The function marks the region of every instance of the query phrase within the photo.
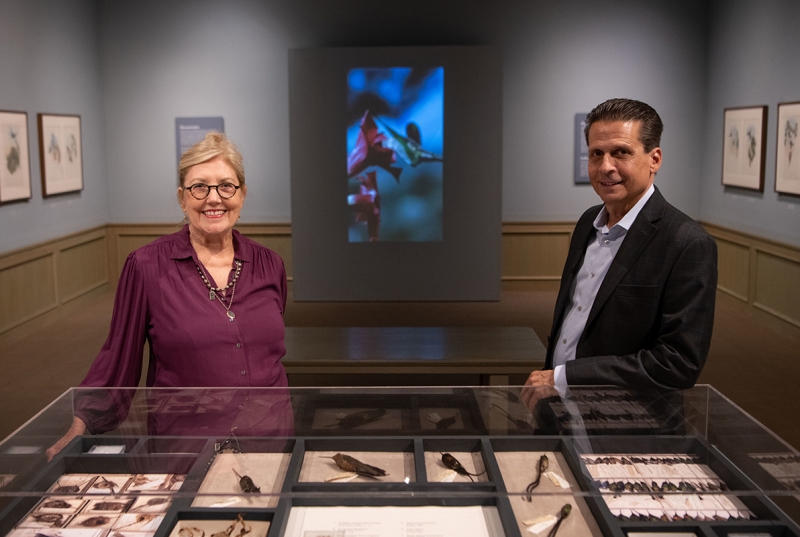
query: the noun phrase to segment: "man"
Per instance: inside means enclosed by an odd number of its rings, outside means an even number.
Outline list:
[[[612,385],[641,389],[673,390],[693,387],[706,360],[712,332],[717,276],[717,244],[696,222],[667,203],[653,182],[663,160],[659,142],[663,126],[657,112],[646,103],[625,99],[612,99],[597,106],[587,117],[585,132],[589,151],[589,175],[592,186],[604,203],[591,208],[580,217],[573,234],[557,299],[544,370],[531,373],[525,385],[541,386]],[[526,399],[541,398],[530,390]]]

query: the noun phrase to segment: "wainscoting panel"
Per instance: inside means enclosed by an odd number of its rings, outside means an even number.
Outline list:
[[[709,223],[702,223],[706,230],[717,240],[719,255],[719,278],[718,289],[745,302],[750,306],[768,313],[795,326],[800,326],[800,247],[794,246],[736,231]]]
[[[37,323],[48,323],[83,300],[88,300],[97,292],[105,292],[105,285],[115,287],[125,259],[130,252],[164,235],[178,231],[180,224],[109,224],[97,228],[0,255],[0,339],[7,340],[29,330]],[[738,232],[708,223],[702,223],[719,244],[719,290],[795,326],[800,326],[800,248]],[[558,290],[560,276],[575,223],[503,223],[502,290]],[[277,252],[284,259],[288,279],[292,280],[291,228],[290,224],[243,224],[237,227],[245,235]]]
[[[45,318],[55,319],[64,304],[104,286],[108,283],[108,268],[106,246],[106,225],[0,255],[0,334],[7,340],[6,334],[24,332],[24,328]]]
[[[753,305],[778,317],[793,324],[800,326],[800,263],[792,260],[765,252],[758,251],[756,255],[757,263],[756,294],[753,301]]]
[[[748,247],[722,238],[716,238],[718,249],[718,288],[729,294],[746,302],[748,298],[750,271],[750,251]]]
[[[108,283],[108,270],[106,238],[103,232],[96,238],[91,239],[84,243],[61,250],[59,254],[59,260],[57,264],[57,278],[60,301],[63,304],[81,296],[90,291]]]
[[[286,270],[288,282],[291,282],[293,273],[291,233],[291,224],[240,224],[237,228],[242,234],[251,239],[274,251],[283,259]]]
[[[557,289],[564,263],[566,259],[574,223],[504,223],[503,227],[502,250],[502,281],[504,290],[526,290]]]
[[[124,263],[130,253],[162,236],[180,231],[181,227],[173,224],[131,225],[109,224],[109,237],[113,244],[109,258],[111,264],[110,269],[115,286]],[[287,272],[287,280],[292,281],[291,228],[290,224],[241,224],[236,227],[243,235],[271,249],[280,255],[284,262]]]
[[[108,257],[110,281],[113,287],[117,285],[120,273],[129,254],[135,250],[153,241],[162,236],[179,231],[183,227],[179,224],[108,224],[108,238],[109,246]]]
[[[58,306],[58,301],[55,282],[55,253],[48,253],[37,258],[31,259],[4,269],[0,270],[0,333],[3,333]]]

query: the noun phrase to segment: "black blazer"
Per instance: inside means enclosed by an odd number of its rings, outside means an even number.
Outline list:
[[[576,350],[576,359],[565,364],[568,385],[613,385],[645,389],[683,389],[694,385],[704,365],[709,349],[713,325],[717,277],[717,244],[699,224],[669,204],[656,189],[630,228],[599,289]],[[586,248],[596,231],[592,224],[603,205],[599,205],[586,210],[576,225],[561,280],[548,346],[546,368],[552,368],[553,352],[562,321],[571,302],[571,292],[576,274],[582,264]]]

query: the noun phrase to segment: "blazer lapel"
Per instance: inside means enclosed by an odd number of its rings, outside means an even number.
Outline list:
[[[583,259],[588,242],[595,230],[592,224],[593,220],[587,219],[586,224],[575,228],[570,246],[563,276],[565,280],[561,282],[559,293],[555,307],[554,319],[560,320],[552,326],[552,330],[551,337],[554,337],[556,332],[560,329],[560,324],[563,318],[565,308],[571,297],[570,295],[573,282],[578,269]],[[597,207],[598,212],[602,206]]]
[[[614,259],[597,293],[587,321],[586,326],[591,324],[623,278],[633,265],[649,243],[656,234],[659,229],[652,223],[661,218],[666,202],[657,188],[634,221]]]

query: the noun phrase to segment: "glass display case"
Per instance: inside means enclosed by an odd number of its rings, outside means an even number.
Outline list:
[[[551,389],[500,387],[226,389],[71,389],[0,444],[0,534],[18,537],[192,537],[453,536],[593,536],[800,537],[800,454],[708,385],[662,395],[599,387],[574,388],[562,397]],[[47,451],[68,430],[76,414],[89,426],[86,434],[74,438],[58,454]]]

